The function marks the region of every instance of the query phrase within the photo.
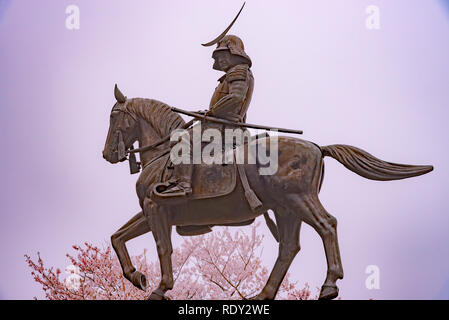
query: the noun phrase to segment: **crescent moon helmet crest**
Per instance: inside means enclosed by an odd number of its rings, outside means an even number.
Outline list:
[[[243,41],[238,37],[234,35],[227,35],[227,33],[231,28],[239,16],[245,6],[245,2],[239,11],[236,16],[231,23],[218,37],[211,41],[202,45],[207,47],[212,45],[217,44],[217,48],[213,51],[212,57],[214,57],[215,53],[219,51],[225,50],[229,50],[231,54],[242,57],[251,68],[252,62],[250,58],[246,53],[244,47]],[[214,69],[219,70],[217,65],[214,65]]]

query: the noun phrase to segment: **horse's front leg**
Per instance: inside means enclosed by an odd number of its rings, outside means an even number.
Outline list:
[[[171,257],[173,249],[172,250],[171,233],[172,227],[168,221],[168,213],[160,207],[153,203],[151,199],[146,198],[144,202],[144,208],[145,216],[147,216],[156,243],[158,255],[160,263],[161,279],[159,286],[151,294],[148,299],[151,300],[158,300],[169,299],[165,296],[165,292],[172,289],[174,284]]]
[[[115,233],[111,237],[111,243],[118,257],[125,278],[132,282],[134,286],[145,291],[147,288],[147,281],[145,275],[136,270],[131,261],[125,243],[129,240],[151,231],[150,227],[141,211],[139,212]]]

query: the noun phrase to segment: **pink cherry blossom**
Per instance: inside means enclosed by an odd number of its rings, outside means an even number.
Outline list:
[[[249,235],[238,230],[232,234],[229,228],[224,228],[205,235],[186,238],[179,248],[175,248],[172,256],[175,284],[173,289],[167,292],[167,296],[173,299],[195,300],[206,299],[228,300],[247,299],[257,294],[262,289],[268,278],[269,272],[260,260],[262,236],[256,232],[257,225],[254,225]],[[37,262],[33,261],[30,256],[25,255],[26,261],[31,269],[31,274],[36,282],[41,285],[47,299],[54,300],[110,300],[114,299],[123,300],[146,299],[159,282],[160,274],[158,261],[148,262],[145,251],[140,255],[132,257],[133,265],[147,277],[150,287],[147,292],[137,289],[127,280],[123,277],[121,267],[115,254],[109,245],[102,249],[86,242],[83,246],[73,245],[74,255],[67,254],[70,264],[66,269],[66,277],[62,278],[60,269],[52,267],[45,267],[41,255],[37,252]],[[290,274],[287,274],[277,294],[277,299],[301,300],[314,299],[307,283],[304,288],[299,288],[297,282],[290,280]]]

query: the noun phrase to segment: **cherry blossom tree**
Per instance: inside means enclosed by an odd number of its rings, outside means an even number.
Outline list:
[[[179,248],[174,249],[172,257],[175,284],[173,290],[167,292],[168,298],[191,300],[209,299],[226,300],[247,299],[255,295],[262,289],[268,278],[269,272],[260,260],[262,236],[257,234],[255,224],[249,235],[241,231],[236,231],[233,235],[227,227],[205,235],[186,238]],[[25,255],[26,261],[31,269],[31,274],[36,282],[41,285],[47,299],[55,300],[118,299],[122,300],[145,299],[156,287],[160,280],[159,262],[148,262],[145,251],[140,255],[132,257],[133,264],[138,270],[146,275],[150,286],[147,292],[137,289],[127,280],[123,277],[120,265],[110,246],[103,248],[98,247],[86,242],[83,246],[73,245],[75,255],[67,254],[70,264],[65,270],[65,277],[59,268],[46,267],[39,253],[35,262],[30,256]],[[302,288],[287,274],[278,292],[277,299],[305,300],[318,298],[312,296],[308,285]]]

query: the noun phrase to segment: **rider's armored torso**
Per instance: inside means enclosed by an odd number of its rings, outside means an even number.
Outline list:
[[[246,113],[250,104],[254,87],[254,78],[252,72],[247,64],[240,64],[229,69],[227,73],[218,80],[220,82],[213,94],[210,103],[210,111],[214,116],[236,122],[244,122],[246,117]],[[223,98],[231,94],[242,97],[240,98],[235,98],[233,103],[229,103],[229,107],[218,110],[214,110],[214,106]]]

